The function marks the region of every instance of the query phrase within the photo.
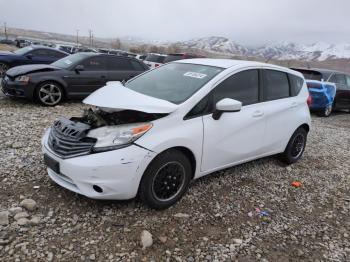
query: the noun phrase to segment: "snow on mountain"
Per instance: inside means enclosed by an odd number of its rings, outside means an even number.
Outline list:
[[[330,44],[322,42],[318,42],[313,44],[307,44],[307,45],[290,42],[283,42],[275,43],[253,48],[249,48],[239,44],[227,38],[221,37],[208,37],[204,38],[199,38],[177,43],[184,47],[224,53],[239,56],[255,56],[267,59],[286,60],[305,60],[310,61],[315,60],[322,61],[332,59],[344,58],[349,59],[350,57],[350,44],[343,43],[341,44]]]

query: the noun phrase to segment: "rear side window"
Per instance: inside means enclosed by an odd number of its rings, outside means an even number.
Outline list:
[[[228,78],[218,85],[213,91],[213,99],[214,105],[219,101],[225,98],[229,98],[234,99],[240,101],[244,105],[248,105],[253,104],[259,102],[259,74],[258,70],[249,70],[240,72]]]
[[[268,101],[285,98],[289,97],[289,83],[287,75],[288,74],[283,72],[272,70],[264,70],[263,78],[264,86],[264,101]]]
[[[304,80],[300,77],[290,74],[289,75],[290,82],[291,88],[291,95],[293,96],[297,96],[299,93],[304,83]]]
[[[132,65],[134,70],[139,71],[145,71],[145,69],[139,62],[132,60],[130,61]]]
[[[164,63],[165,57],[166,56],[162,56],[154,54],[148,54],[145,59],[146,61],[158,63]]]
[[[126,59],[118,57],[108,57],[108,69],[111,70],[129,71],[134,70],[129,60],[130,59]]]
[[[175,54],[171,55],[167,55],[167,57],[165,57],[164,62],[164,63],[168,63],[170,62],[179,60],[184,59],[183,55],[178,55]]]

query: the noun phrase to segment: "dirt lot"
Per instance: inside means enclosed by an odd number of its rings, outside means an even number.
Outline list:
[[[313,117],[313,126],[303,160],[288,168],[273,156],[218,172],[194,182],[185,196],[175,207],[160,212],[148,209],[136,201],[119,202],[91,200],[68,191],[50,182],[42,161],[40,139],[43,132],[58,116],[79,115],[83,106],[76,101],[51,108],[47,108],[23,101],[13,101],[0,95],[0,220],[5,219],[0,226],[0,261],[173,261],[302,261],[350,261],[350,114],[346,112],[337,113],[329,118]],[[153,246],[143,250],[139,243],[142,230],[148,230],[153,236]],[[35,199],[37,208],[24,214],[18,207],[23,199]],[[295,179],[302,182],[301,188],[295,188],[290,185]]]

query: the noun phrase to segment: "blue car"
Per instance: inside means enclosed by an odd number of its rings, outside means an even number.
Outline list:
[[[336,85],[333,83],[326,82],[322,81],[312,80],[306,80],[306,83],[310,94],[312,99],[311,103],[309,106],[311,111],[315,111],[320,115],[326,117],[330,116],[331,113],[333,108],[333,105],[336,93]]]
[[[28,46],[23,48],[16,50],[12,52],[0,51],[0,78],[4,76],[5,73],[9,68],[21,65],[36,64],[50,64],[70,54],[56,49],[41,46]]]

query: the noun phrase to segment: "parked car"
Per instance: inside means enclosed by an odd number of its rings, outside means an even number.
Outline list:
[[[326,117],[330,116],[332,111],[334,100],[336,93],[336,84],[327,82],[321,81],[312,80],[308,80],[306,81],[309,92],[312,98],[309,106],[311,110],[316,112],[320,115]]]
[[[350,111],[350,75],[342,72],[330,70],[320,69],[312,69],[296,68],[292,68],[295,70],[300,72],[304,75],[305,79],[313,80],[322,81],[333,83],[336,85],[336,94],[333,103],[331,107],[327,109],[331,111],[335,110],[346,109]]]
[[[149,53],[144,60],[144,63],[150,67],[152,69],[157,67],[163,64],[164,64],[164,62],[166,55],[153,53]]]
[[[50,65],[44,65],[40,64],[15,67],[7,71],[2,83],[2,88],[4,95],[12,97],[22,97],[37,101],[44,105],[51,106],[57,105],[65,98],[70,99],[81,98],[85,97],[104,85],[109,81],[121,81],[129,79],[148,69],[146,65],[140,61],[132,58],[104,54],[90,53],[79,53],[64,58],[55,62]]]
[[[137,56],[136,54],[136,58],[143,61],[143,59],[144,61],[147,56],[147,55],[142,54],[138,54]]]
[[[174,61],[185,59],[198,58],[204,58],[204,56],[194,54],[184,53],[174,53],[172,54],[167,54],[166,58],[164,59],[164,63],[168,63]]]
[[[76,47],[74,46],[68,45],[64,45],[56,44],[54,48],[58,50],[60,50],[70,54],[73,54],[75,50]]]
[[[15,41],[14,40],[6,39],[1,39],[0,42],[0,44],[12,45],[16,45]]]
[[[307,103],[308,93],[302,74],[286,68],[254,62],[216,59],[189,59],[170,63],[156,69],[148,71],[122,85],[117,81],[98,90],[85,99],[84,103],[93,106],[94,109],[86,110],[82,117],[59,118],[45,134],[42,141],[45,162],[50,178],[63,187],[91,198],[100,199],[129,199],[139,195],[142,201],[153,208],[160,209],[169,207],[181,198],[188,188],[190,181],[216,171],[266,156],[279,154],[288,165],[294,163],[300,159],[304,151],[310,126],[310,114]]]
[[[29,46],[10,52],[0,52],[0,77],[3,77],[5,73],[9,68],[21,65],[36,64],[49,64],[62,58],[69,55],[65,52],[46,47],[40,46]]]
[[[30,41],[26,39],[16,38],[18,39],[15,39],[16,46],[19,48],[22,48],[28,46],[32,44],[31,41]]]

